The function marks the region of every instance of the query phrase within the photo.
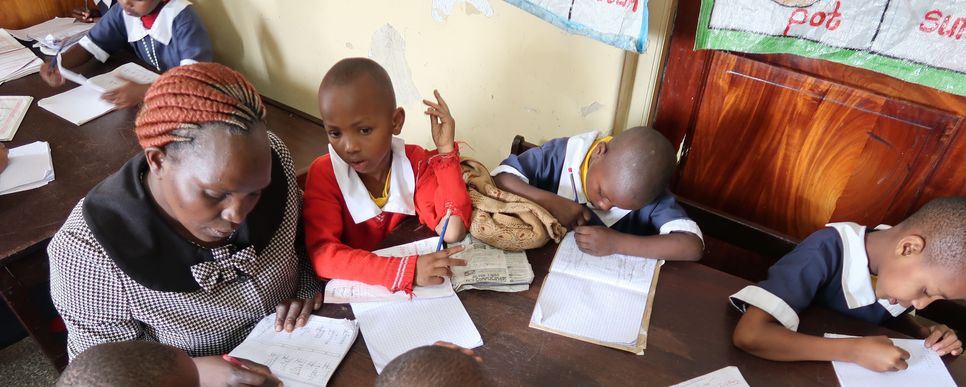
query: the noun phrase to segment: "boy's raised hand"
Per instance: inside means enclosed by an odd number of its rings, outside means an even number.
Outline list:
[[[438,91],[434,89],[434,95],[437,101],[436,103],[424,99],[423,101],[428,107],[425,113],[429,116],[430,120],[433,139],[439,154],[448,154],[454,149],[455,133],[455,122],[446,103],[442,98]]]
[[[443,283],[443,277],[453,275],[449,266],[465,266],[465,260],[452,258],[449,256],[463,251],[465,247],[462,245],[458,245],[433,253],[419,256],[416,263],[415,278],[415,285],[423,286],[432,285],[438,285]]]
[[[879,372],[894,371],[904,370],[909,367],[907,361],[911,355],[908,352],[894,345],[892,341],[886,336],[855,337],[855,344],[852,349],[852,362],[871,370]]]
[[[924,345],[931,349],[941,356],[948,354],[956,356],[962,353],[962,343],[954,331],[944,324],[939,324],[928,327],[930,334],[925,338]]]

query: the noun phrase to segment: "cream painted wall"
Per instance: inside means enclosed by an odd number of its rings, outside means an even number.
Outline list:
[[[421,98],[430,98],[435,87],[449,103],[457,124],[457,139],[468,142],[462,154],[477,158],[492,167],[505,157],[514,134],[522,134],[533,143],[592,130],[611,132],[616,116],[627,117],[629,113],[616,111],[625,52],[587,38],[572,35],[500,0],[475,0],[493,7],[489,17],[473,6],[459,1],[445,21],[434,21],[431,0],[392,1],[278,0],[195,0],[195,5],[205,22],[214,42],[216,59],[245,73],[263,94],[318,117],[316,89],[325,71],[340,58],[369,55],[374,35],[389,24],[404,39],[404,59],[411,73],[410,79]],[[428,121],[418,100],[402,104],[408,113],[402,136],[409,142],[432,148]],[[653,91],[656,75],[655,79],[622,81],[633,88]],[[660,61],[661,50],[648,50],[652,52],[639,57],[648,63]],[[398,96],[407,78],[393,77]],[[402,44],[394,43],[390,52],[400,54]],[[385,49],[386,40],[377,38],[377,45]]]

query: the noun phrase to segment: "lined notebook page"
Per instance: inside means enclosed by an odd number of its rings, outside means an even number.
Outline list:
[[[276,315],[272,314],[260,321],[242,344],[231,351],[230,356],[247,359],[267,366],[288,386],[325,386],[357,337],[358,325],[353,320],[335,319],[318,316],[311,316],[305,326],[290,333],[274,331]]]
[[[845,387],[853,387],[906,386],[955,387],[956,385],[949,372],[938,354],[932,350],[924,347],[924,340],[910,339],[896,339],[891,339],[895,345],[909,352],[908,366],[906,370],[894,372],[876,372],[852,363],[833,361],[832,364],[841,385]],[[825,333],[825,338],[848,338],[852,336]]]
[[[353,311],[356,317],[375,367],[378,373],[393,359],[411,349],[427,345],[431,345],[437,341],[447,341],[466,348],[475,348],[483,345],[480,334],[457,296],[453,295],[448,297],[419,300],[384,303],[374,303],[352,304]]]
[[[597,257],[582,253],[578,248],[572,233],[568,233],[559,246],[535,307],[531,322],[555,330],[604,342],[627,345],[635,343],[638,338],[651,284],[658,261],[653,259],[616,255]]]

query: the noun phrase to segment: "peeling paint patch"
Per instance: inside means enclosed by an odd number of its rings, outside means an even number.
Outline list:
[[[420,101],[420,95],[414,83],[409,65],[406,59],[406,43],[401,34],[390,24],[387,24],[373,34],[369,53],[369,57],[384,67],[392,79],[398,106]]]
[[[581,116],[585,118],[589,115],[601,109],[604,105],[600,104],[598,101],[594,101],[594,102],[586,106],[584,106],[580,108],[581,112]]]
[[[346,48],[349,49],[354,49],[354,45],[350,42],[346,42],[345,45]]]
[[[435,21],[440,22],[444,22],[451,15],[456,3],[466,3],[465,8],[466,15],[481,14],[487,17],[491,17],[493,14],[493,9],[487,0],[433,0],[432,9],[432,16]]]

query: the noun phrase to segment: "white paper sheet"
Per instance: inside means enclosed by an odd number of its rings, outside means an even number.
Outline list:
[[[7,31],[0,29],[0,84],[4,81],[15,79],[31,73],[39,71],[40,65],[42,62],[34,53],[11,36]]]
[[[33,99],[31,96],[0,96],[0,141],[10,141],[14,136],[18,130],[23,118]]]
[[[98,75],[89,79],[66,68],[60,67],[59,70],[64,78],[78,84],[78,85],[91,88],[101,93],[117,88],[123,85],[126,79],[141,84],[149,84],[154,82],[160,75],[134,63],[127,63],[110,72]],[[58,56],[58,63],[61,61]]]
[[[530,323],[577,336],[614,344],[628,345],[635,344],[640,334],[642,320],[655,270],[659,262],[653,259],[620,255],[597,257],[579,251],[572,232],[567,234],[560,244],[534,309]]]
[[[365,303],[351,304],[375,367],[379,374],[391,360],[412,349],[422,346],[431,345],[437,341],[447,341],[466,348],[475,348],[483,345],[482,338],[456,294],[448,297],[418,300],[381,303]]]
[[[384,286],[367,284],[362,282],[348,280],[334,279],[327,282],[324,294],[324,303],[352,303],[375,302],[409,300],[410,296],[403,291],[391,292]],[[422,255],[434,252],[438,243],[438,236],[418,241],[375,251],[372,253],[384,257],[404,257],[414,255]],[[444,282],[440,285],[426,286],[413,286],[413,299],[420,299],[446,297],[455,294],[449,278],[444,278]]]
[[[288,387],[313,386],[325,386],[328,381],[356,339],[358,332],[358,325],[354,320],[334,319],[318,316],[311,316],[305,326],[290,333],[274,331],[276,315],[272,314],[259,322],[243,343],[230,352],[231,356],[247,359],[268,366]]]
[[[89,87],[77,87],[62,93],[39,100],[37,105],[70,122],[80,126],[109,112],[115,108],[113,104],[101,99],[101,92]]]
[[[18,39],[25,41],[32,41],[40,39],[44,39],[49,35],[53,36],[55,39],[86,32],[88,30],[93,27],[94,23],[84,23],[76,22],[74,18],[68,17],[55,17],[55,18],[33,26],[17,30],[7,30],[10,34]]]
[[[39,141],[33,143],[10,149],[8,154],[9,162],[8,166],[0,175],[0,195],[18,192],[43,186],[54,180],[54,173],[50,148],[47,142]]]
[[[729,366],[707,374],[686,381],[670,387],[750,387],[741,374],[738,368],[734,366]]]
[[[956,385],[940,357],[936,352],[924,346],[924,340],[910,339],[896,339],[891,339],[895,345],[909,352],[908,366],[906,370],[894,372],[878,372],[872,371],[853,363],[834,361],[832,363],[840,384],[844,387],[853,387],[906,386],[955,387]],[[825,338],[849,338],[853,336],[826,333]]]

